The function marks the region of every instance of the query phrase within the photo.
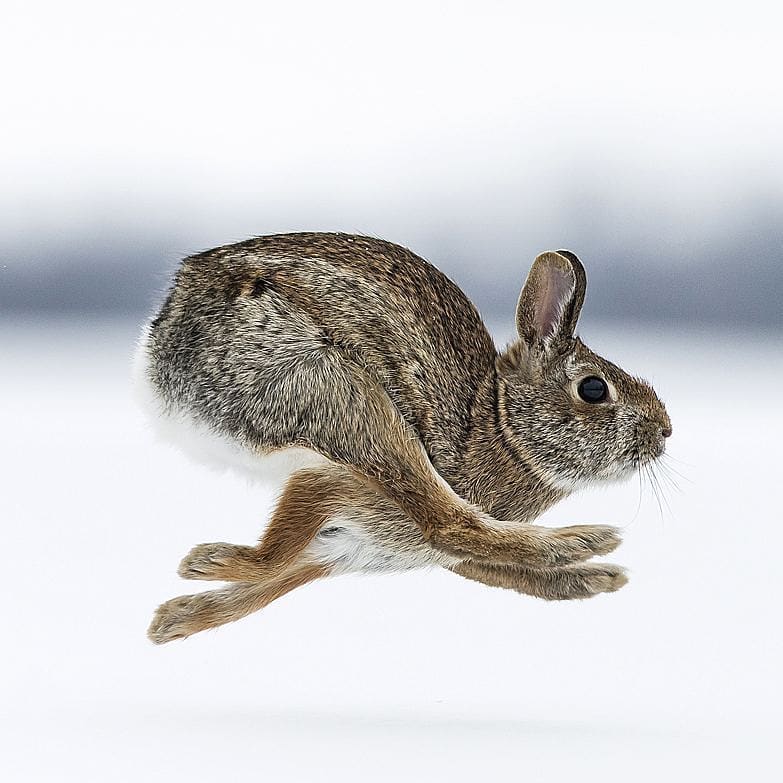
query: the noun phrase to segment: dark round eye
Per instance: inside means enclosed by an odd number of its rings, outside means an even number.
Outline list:
[[[578,388],[579,395],[585,402],[592,403],[597,403],[602,402],[607,398],[608,392],[607,383],[600,378],[595,376],[589,376],[580,381]]]

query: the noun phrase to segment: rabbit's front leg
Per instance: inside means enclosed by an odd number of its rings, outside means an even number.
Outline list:
[[[610,526],[584,525],[556,528],[551,528],[527,524],[502,522],[478,511],[472,519],[456,517],[453,523],[444,525],[431,531],[429,540],[433,546],[457,557],[487,563],[526,567],[545,567],[560,566],[587,560],[596,555],[608,554],[619,546],[621,539],[618,529]]]
[[[466,561],[450,568],[454,572],[468,579],[488,585],[512,590],[547,600],[568,600],[589,598],[601,593],[617,591],[627,583],[627,577],[622,567],[607,563],[590,563],[571,565],[553,568],[529,568]]]
[[[298,420],[300,442],[350,469],[368,486],[391,501],[419,526],[425,538],[435,548],[460,558],[530,566],[551,566],[586,560],[594,555],[609,553],[621,543],[618,530],[607,526],[577,526],[555,529],[496,520],[460,497],[436,471],[416,431],[404,420],[385,390],[370,380],[360,368],[342,360],[331,365],[328,398],[320,396],[313,399],[309,415]],[[339,420],[339,430],[329,428]]]

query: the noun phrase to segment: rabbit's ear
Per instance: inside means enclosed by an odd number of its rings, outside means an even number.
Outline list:
[[[546,345],[564,338],[572,338],[584,299],[586,287],[586,276],[582,264],[573,253],[564,250],[541,253],[535,260],[519,298],[516,314],[517,329],[520,337],[530,345],[540,341]]]

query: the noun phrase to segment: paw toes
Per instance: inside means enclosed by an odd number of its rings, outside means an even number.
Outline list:
[[[610,564],[579,567],[574,569],[572,582],[573,590],[572,595],[566,597],[583,598],[588,598],[602,593],[615,592],[624,586],[628,581],[627,574],[622,567]]]
[[[193,596],[182,596],[161,604],[156,611],[147,631],[148,638],[155,644],[163,644],[176,639],[186,638],[189,634],[186,625],[186,619]]]
[[[615,592],[628,583],[628,578],[624,570],[619,567],[611,567],[589,576],[586,580],[586,585],[592,594],[597,594],[607,592]]]
[[[236,547],[230,544],[222,543],[208,543],[195,546],[183,559],[179,565],[177,572],[181,577],[186,579],[209,580],[220,579]]]
[[[595,526],[595,528],[590,528],[589,542],[595,554],[603,555],[612,552],[621,544],[622,540],[621,532],[616,528],[609,526]]]
[[[560,563],[575,562],[588,559],[593,556],[607,554],[615,550],[622,541],[620,531],[614,527],[606,526],[576,526],[567,528],[563,528],[558,531],[563,540],[568,542],[569,546],[564,548],[564,560]]]
[[[591,546],[582,537],[570,534],[564,534],[559,531],[553,535],[553,539],[538,558],[531,558],[525,564],[540,567],[561,567],[587,560],[595,554]]]

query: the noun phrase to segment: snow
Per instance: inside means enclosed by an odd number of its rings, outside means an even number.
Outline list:
[[[628,780],[773,778],[780,710],[782,638],[780,623],[781,467],[783,354],[779,338],[596,326],[582,335],[594,349],[653,380],[673,419],[672,466],[685,475],[661,512],[651,493],[634,482],[584,493],[552,509],[546,524],[597,522],[624,526],[627,540],[611,559],[630,567],[631,582],[621,592],[584,602],[550,604],[468,582],[446,572],[342,578],[309,586],[236,624],[158,648],[147,641],[145,631],[155,605],[173,596],[209,587],[179,580],[175,566],[192,545],[208,541],[254,542],[273,499],[233,474],[209,472],[154,439],[132,399],[129,377],[136,323],[99,320],[0,324],[1,506],[6,594],[0,682],[0,766],[7,781],[169,781],[223,777],[290,781],[525,778],[532,781],[595,780],[624,775]]]

